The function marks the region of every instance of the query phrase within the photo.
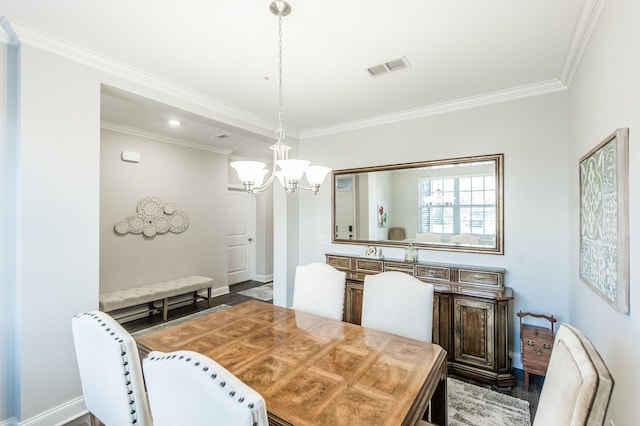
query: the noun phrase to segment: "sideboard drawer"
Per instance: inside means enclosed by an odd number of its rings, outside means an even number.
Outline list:
[[[336,268],[352,269],[351,268],[351,258],[342,257],[336,256],[327,256],[327,263],[332,266]]]
[[[384,262],[384,271],[396,271],[403,272],[409,274],[413,276],[414,274],[414,267],[412,264],[402,263],[389,262],[387,261],[388,262]]]
[[[503,283],[501,279],[501,275],[497,273],[485,271],[470,270],[464,269],[459,269],[459,282],[465,284],[488,286],[501,288],[503,287]]]
[[[375,272],[383,272],[383,261],[381,260],[357,259],[356,260],[356,269],[359,270]]]
[[[449,281],[451,278],[451,269],[444,267],[439,267],[423,265],[416,265],[416,277],[426,279],[432,280]]]

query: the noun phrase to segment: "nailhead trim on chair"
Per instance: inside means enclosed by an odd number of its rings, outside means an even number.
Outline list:
[[[131,407],[130,416],[131,414],[131,424],[135,425],[138,422],[137,417],[135,400],[133,396],[133,388],[131,384],[130,375],[128,354],[127,353],[125,345],[123,343],[124,339],[120,336],[116,335],[116,332],[111,330],[103,320],[94,313],[85,312],[77,315],[74,317],[89,316],[96,320],[101,327],[107,327],[103,330],[109,333],[110,336],[114,336],[114,341],[120,343],[120,347],[122,360],[123,375],[127,389],[127,394],[129,397],[129,403]]]
[[[176,356],[174,353],[173,355],[165,355],[160,357],[152,356],[151,357],[147,356],[146,359],[153,361],[169,360],[173,360],[177,357],[179,361],[184,359],[185,362],[191,362],[193,361],[191,357],[187,357],[186,359],[184,355]],[[237,394],[235,390],[231,389],[228,393],[228,397],[234,398]],[[209,371],[210,367],[204,364],[201,369],[202,373],[207,373]],[[241,395],[238,395],[237,401],[242,404],[245,400],[245,397]],[[227,385],[226,381],[225,381],[220,378],[219,386],[223,388]],[[217,373],[214,372],[209,375],[212,380],[216,380],[218,377]],[[193,363],[194,367],[198,367],[201,365],[201,361],[194,361]],[[254,404],[255,403],[251,402],[246,405],[250,409],[254,409]],[[254,426],[258,424],[255,422]]]

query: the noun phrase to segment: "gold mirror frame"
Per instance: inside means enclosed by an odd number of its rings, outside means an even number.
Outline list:
[[[504,254],[504,241],[503,228],[504,220],[503,197],[503,154],[488,155],[338,170],[332,171],[332,242],[338,244],[353,244],[373,246],[402,247],[412,246],[421,249],[497,254]],[[452,242],[450,238],[459,239],[460,229],[467,228],[477,221],[469,215],[468,225],[461,225],[461,211],[471,212],[469,205],[460,206],[457,195],[471,191],[460,191],[461,184],[455,183],[457,189],[441,192],[435,197],[433,189],[435,180],[446,181],[445,186],[454,181],[460,182],[462,178],[483,174],[491,186],[491,180],[482,169],[492,169],[495,177],[495,235],[485,234],[470,242]],[[419,215],[427,205],[431,216],[437,210],[443,218],[446,210],[449,218],[456,217],[456,225],[446,225],[455,229],[451,232],[436,233],[441,241],[425,241],[429,233],[419,232]],[[494,204],[485,204],[481,209],[486,220],[481,220],[482,226],[492,227],[492,217],[486,214]],[[421,198],[419,179],[430,182],[430,196]],[[387,200],[404,198],[405,206],[378,202],[377,197],[383,198],[386,193]],[[399,239],[379,238],[392,228],[401,228],[393,237]],[[365,227],[369,230],[378,229],[374,239],[367,233],[358,230]],[[387,186],[381,191],[372,181],[385,183],[378,186]],[[407,198],[413,198],[413,205],[408,205]],[[367,223],[359,227],[358,221]],[[371,191],[376,191],[375,196],[370,196]],[[351,228],[346,224],[352,220]],[[418,214],[410,213],[418,209]],[[472,167],[479,167],[475,172]]]

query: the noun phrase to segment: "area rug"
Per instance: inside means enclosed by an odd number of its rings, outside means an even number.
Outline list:
[[[246,290],[238,292],[238,294],[257,299],[264,301],[271,301],[273,298],[273,283],[269,283],[264,285],[256,287]]]
[[[169,321],[147,328],[131,333],[131,336],[138,337],[161,330],[171,326],[179,324],[189,320],[195,319],[214,312],[229,308],[231,305],[222,304],[217,306],[185,316]]]
[[[459,426],[463,425],[474,426],[494,426],[498,425],[519,426],[530,426],[530,411],[529,402],[488,389],[452,378],[448,378],[447,386],[448,390],[448,417],[450,426]]]

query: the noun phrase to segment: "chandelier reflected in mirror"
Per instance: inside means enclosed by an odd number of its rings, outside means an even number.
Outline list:
[[[269,188],[275,179],[278,180],[288,195],[294,193],[298,188],[312,191],[316,195],[320,186],[331,169],[327,167],[311,165],[309,161],[297,159],[289,159],[288,151],[292,148],[284,143],[285,134],[282,123],[283,106],[282,49],[282,18],[291,12],[291,7],[287,2],[275,0],[271,3],[270,10],[278,19],[279,40],[278,45],[279,50],[278,65],[278,83],[279,87],[278,96],[279,103],[278,120],[278,127],[275,133],[277,142],[269,148],[273,151],[273,168],[268,179],[264,182],[265,177],[270,172],[266,168],[265,163],[254,161],[237,161],[229,164],[235,169],[247,192],[254,194],[261,192]],[[304,174],[309,186],[299,184]]]

